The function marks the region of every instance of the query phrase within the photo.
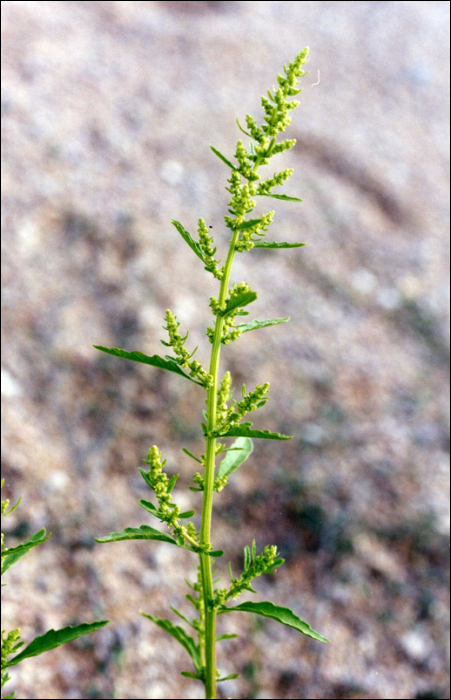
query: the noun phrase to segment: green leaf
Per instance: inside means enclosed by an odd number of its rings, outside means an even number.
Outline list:
[[[225,316],[233,310],[238,307],[243,307],[256,300],[257,296],[256,292],[252,291],[248,291],[237,294],[231,297],[227,303],[225,309],[221,311],[219,315]]]
[[[180,234],[185,241],[193,251],[202,261],[205,265],[205,259],[201,248],[199,244],[193,239],[191,235],[182,225],[182,224],[175,220],[171,220],[171,222]]]
[[[221,153],[217,149],[210,145],[210,147],[214,154],[227,165],[233,170],[237,170],[237,168]]]
[[[138,528],[127,527],[124,531],[111,533],[104,537],[94,539],[99,543],[105,543],[129,540],[152,540],[159,541],[175,545],[197,553],[200,550],[185,544],[183,538],[176,539],[169,534],[160,531],[147,525],[143,525]],[[146,501],[140,500],[139,504],[154,515],[153,509],[154,505]],[[217,550],[207,552],[208,556],[219,557],[225,553],[221,550]]]
[[[33,535],[25,542],[15,547],[4,549],[1,553],[1,575],[3,575],[6,571],[32,548],[48,540],[51,535],[46,536],[46,532],[45,528],[43,528]]]
[[[191,517],[194,515],[195,515],[196,510],[191,510],[184,512],[180,513],[178,517],[182,519],[186,519]]]
[[[254,248],[273,249],[282,249],[302,247],[307,244],[297,242],[295,243],[285,242],[265,241],[262,241],[254,243]]]
[[[171,605],[170,607],[172,611],[188,624],[190,626],[195,629],[197,629],[196,628],[191,621],[176,608],[175,607]]]
[[[202,680],[202,675],[200,671],[199,672],[195,674],[190,672],[182,671],[181,670],[181,675],[185,676],[186,677],[195,679],[200,680]]]
[[[229,476],[232,473],[248,458],[253,448],[253,443],[248,437],[239,437],[232,445],[232,451],[228,451],[226,456],[222,461],[220,465],[216,476],[220,478]]]
[[[330,641],[312,629],[310,625],[295,615],[291,609],[284,607],[275,605],[271,602],[264,601],[262,602],[246,602],[234,607],[224,608],[219,610],[217,614],[221,614],[232,611],[238,611],[249,612],[267,617],[275,620],[285,625],[293,628],[305,635],[313,638],[319,641],[326,642]]]
[[[200,671],[201,667],[200,653],[197,645],[192,637],[186,633],[182,627],[175,625],[168,619],[162,619],[145,613],[141,611],[141,614],[155,623],[161,628],[169,633],[173,637],[183,646],[190,656],[197,671]]]
[[[253,138],[250,133],[249,133],[245,130],[243,128],[239,122],[238,118],[237,117],[236,122],[239,128],[242,132],[244,134],[250,138]]]
[[[247,544],[244,548],[244,555],[243,570],[247,570],[249,568],[251,561],[250,550]]]
[[[242,333],[250,331],[257,329],[279,324],[289,321],[290,317],[285,317],[283,318],[269,319],[261,321],[259,320],[254,320],[248,323],[244,324],[240,324],[235,327],[241,330]]]
[[[7,511],[3,513],[2,512],[2,517],[6,517],[16,510],[20,504],[22,497],[19,498],[19,499],[14,506],[13,506]],[[4,478],[1,482],[1,487],[3,487],[4,482]]]
[[[293,437],[265,430],[252,429],[252,423],[246,422],[231,428],[225,433],[220,434],[216,437],[239,437],[260,438],[267,439],[286,440],[291,439]]]
[[[143,499],[139,499],[139,505],[156,517],[158,517],[161,521],[161,516],[158,509],[154,504]]]
[[[171,493],[179,477],[179,474],[175,474],[177,475],[173,475],[170,479],[167,486],[167,492],[170,493]]]
[[[17,655],[5,664],[5,668],[11,666],[15,665],[22,661],[23,659],[39,655],[43,653],[91,632],[95,631],[108,623],[108,620],[105,620],[87,624],[87,622],[73,627],[69,626],[58,630],[51,629],[43,635],[37,637]]]
[[[224,634],[216,638],[216,640],[217,642],[234,638],[238,638],[240,636],[237,634]]]
[[[221,682],[229,680],[238,678],[239,676],[239,674],[231,674],[225,677],[221,677],[217,679],[217,682]]]
[[[262,219],[261,217],[256,219],[252,219],[245,221],[241,224],[236,226],[236,229],[240,231],[246,230],[246,229],[254,227],[257,224],[261,223]]]
[[[96,542],[101,543],[113,542],[125,540],[156,540],[176,545],[176,540],[171,535],[161,532],[147,525],[143,525],[138,528],[127,527],[124,531],[111,533],[105,537],[95,538]],[[139,505],[142,505],[141,500]]]
[[[165,359],[157,355],[149,356],[137,351],[133,351],[129,352],[118,348],[107,348],[102,346],[94,345],[93,347],[103,352],[125,359],[146,364],[170,371],[180,375],[201,386],[204,384],[187,375],[180,367],[175,360],[175,359],[168,356]]]
[[[194,455],[187,449],[186,448],[182,448],[182,451],[196,461],[201,464],[202,464],[202,461]]]
[[[255,196],[265,196],[285,201],[302,202],[303,200],[299,198],[289,196],[284,194],[280,194],[262,193],[263,194],[258,194]]]

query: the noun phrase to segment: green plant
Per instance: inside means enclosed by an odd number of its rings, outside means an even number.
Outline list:
[[[18,664],[25,659],[36,656],[98,629],[106,625],[108,621],[100,621],[88,624],[84,623],[76,626],[70,626],[57,630],[52,629],[37,637],[18,653],[16,653],[24,643],[20,641],[20,629],[17,628],[9,632],[2,630],[1,635],[1,685],[2,691],[5,684],[10,678],[7,669]],[[14,547],[8,548],[4,545],[4,535],[1,533],[1,576],[14,564],[31,549],[49,539],[51,535],[47,535],[44,527],[26,541]],[[9,500],[1,501],[1,517],[9,515],[18,507],[20,500],[8,511]],[[4,700],[14,697],[15,693],[3,696]],[[8,659],[12,654],[16,654],[12,658]],[[3,488],[4,480],[2,480],[1,487]]]
[[[289,202],[300,202],[298,198],[273,192],[274,188],[283,185],[292,173],[291,169],[283,170],[264,180],[257,171],[276,155],[294,146],[295,140],[276,140],[290,123],[290,112],[299,103],[288,99],[298,94],[298,78],[306,74],[302,69],[309,53],[306,48],[285,68],[285,76],[277,75],[278,88],[262,98],[263,122],[259,127],[251,115],[246,116],[246,128],[238,127],[251,142],[247,148],[239,139],[234,156],[236,165],[212,146],[212,151],[231,170],[226,189],[231,194],[224,223],[230,232],[229,248],[224,266],[217,260],[215,243],[204,221],[199,219],[197,240],[177,221],[171,221],[178,232],[204,266],[220,283],[219,296],[209,300],[215,321],[206,334],[212,346],[208,371],[194,357],[196,350],[190,352],[186,346],[188,334],[182,336],[178,320],[169,309],[165,317],[168,341],[160,341],[174,353],[163,357],[94,345],[105,353],[168,370],[197,384],[206,392],[207,409],[202,427],[206,445],[204,454],[199,458],[184,448],[181,449],[203,468],[194,474],[194,485],[190,489],[204,494],[200,530],[191,519],[195,511],[181,512],[172,495],[178,475],[169,478],[164,470],[165,463],[157,446],[152,446],[145,461],[149,470],[139,469],[144,480],[155,495],[157,504],[141,499],[139,505],[168,526],[172,535],[145,525],[114,533],[96,540],[103,543],[125,540],[157,540],[190,550],[199,556],[198,578],[187,597],[194,607],[195,616],[192,620],[171,608],[195,633],[197,641],[180,626],[150,614],[142,614],[168,632],[186,649],[194,665],[194,672],[181,672],[186,676],[198,679],[205,684],[206,698],[216,698],[216,683],[236,676],[222,678],[216,668],[216,642],[236,635],[216,636],[216,616],[236,611],[249,612],[273,619],[319,641],[328,641],[288,609],[269,602],[245,602],[239,605],[229,605],[244,591],[254,592],[251,581],[262,574],[273,573],[283,562],[274,546],[266,546],[263,552],[257,554],[254,541],[251,547],[244,547],[244,567],[240,575],[235,577],[229,564],[230,586],[215,589],[212,574],[212,559],[223,556],[223,552],[213,549],[211,534],[213,496],[224,488],[234,471],[242,465],[252,451],[252,438],[286,440],[290,437],[275,432],[253,429],[252,423],[243,421],[247,414],[263,406],[267,400],[269,384],[264,383],[247,393],[244,384],[240,400],[232,400],[232,377],[227,371],[219,381],[220,349],[246,332],[289,321],[285,318],[240,322],[249,312],[244,309],[258,297],[245,281],[228,287],[234,255],[256,248],[269,250],[300,247],[303,243],[265,241],[264,236],[274,216],[273,210],[250,219],[258,198],[266,197]],[[215,458],[224,452],[225,457],[215,472]],[[236,438],[229,448],[222,440]]]

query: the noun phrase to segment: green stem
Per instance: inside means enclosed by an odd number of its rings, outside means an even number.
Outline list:
[[[214,487],[216,439],[210,435],[216,426],[217,411],[218,372],[222,333],[225,318],[217,315],[216,320],[209,372],[213,378],[213,385],[208,389],[207,400],[207,429],[209,434],[206,439],[206,449],[203,504],[201,530],[201,544],[210,546],[210,536]],[[213,599],[213,586],[211,564],[211,557],[205,554],[200,554],[200,561],[205,610],[205,687],[207,700],[216,699],[216,611],[210,606]],[[219,300],[220,306],[224,306],[227,295],[231,269],[239,232],[235,231],[232,236],[221,282]]]

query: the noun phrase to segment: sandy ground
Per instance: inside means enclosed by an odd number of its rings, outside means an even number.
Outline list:
[[[139,610],[173,619],[172,604],[189,614],[184,577],[193,580],[196,565],[190,553],[156,543],[95,544],[92,537],[152,521],[136,502],[149,496],[137,470],[150,445],[157,443],[168,460],[169,473],[180,472],[179,500],[184,507],[200,507],[197,495],[189,491],[193,464],[179,447],[201,454],[202,390],[170,374],[101,355],[92,348],[93,343],[158,354],[165,308],[173,309],[206,363],[205,327],[211,322],[207,301],[217,287],[169,223],[173,217],[193,231],[200,215],[212,228],[222,256],[229,240],[223,224],[227,170],[207,146],[232,154],[239,133],[234,118],[260,114],[259,100],[283,65],[307,44],[311,48],[309,71],[289,135],[299,141],[282,163],[296,170],[286,191],[305,200],[299,205],[278,203],[271,239],[307,241],[299,251],[253,251],[237,258],[233,281],[247,280],[259,293],[254,318],[291,316],[290,323],[248,334],[223,352],[223,369],[230,368],[236,387],[271,381],[271,399],[254,423],[295,436],[289,443],[258,441],[252,456],[217,500],[213,541],[240,570],[243,545],[277,543],[287,562],[275,577],[257,581],[259,598],[290,606],[332,642],[323,646],[271,621],[235,614],[221,618],[223,632],[240,631],[241,638],[221,643],[220,670],[241,675],[221,687],[222,698],[448,698],[449,425],[449,3],[442,2],[2,2],[2,316],[3,471],[6,495],[24,502],[4,525],[9,545],[44,526],[53,533],[50,542],[33,551],[5,576],[2,628],[20,626],[25,642],[49,628],[107,617],[112,623],[95,635],[23,664],[10,684],[20,698],[201,698],[202,686],[178,674],[191,669],[188,656],[166,634],[139,615]]]

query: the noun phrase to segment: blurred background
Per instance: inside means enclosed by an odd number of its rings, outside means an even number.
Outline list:
[[[232,281],[248,281],[259,294],[251,318],[291,317],[290,323],[250,333],[223,350],[222,369],[230,368],[236,387],[271,381],[271,399],[255,418],[255,425],[295,436],[291,442],[255,441],[254,453],[216,500],[213,545],[226,549],[236,573],[241,569],[243,545],[276,543],[287,562],[275,576],[257,580],[258,598],[289,606],[332,642],[324,646],[270,620],[237,614],[221,617],[222,633],[240,631],[240,638],[220,644],[219,665],[224,674],[239,672],[241,678],[221,685],[221,698],[448,698],[449,408],[449,4],[445,2],[190,2],[2,2],[3,457],[4,497],[23,498],[21,507],[3,524],[10,547],[45,525],[53,537],[7,573],[1,628],[20,626],[25,642],[50,628],[108,617],[112,623],[94,635],[22,664],[9,686],[23,698],[201,698],[203,686],[178,674],[192,669],[186,652],[138,610],[173,619],[170,604],[190,615],[183,578],[195,579],[195,561],[190,553],[158,543],[95,544],[93,537],[154,521],[136,502],[150,495],[137,470],[151,445],[156,443],[168,460],[168,473],[181,473],[175,496],[183,507],[200,507],[199,495],[189,491],[194,465],[180,448],[203,452],[200,425],[204,393],[175,375],[95,352],[92,343],[158,354],[165,309],[175,312],[204,363],[210,350],[203,335],[211,319],[207,302],[218,286],[169,223],[173,217],[193,232],[201,215],[211,227],[222,257],[229,241],[224,224],[227,168],[210,152],[209,143],[231,157],[246,113],[261,119],[260,96],[276,82],[276,73],[306,45],[310,45],[309,73],[288,136],[298,142],[274,167],[296,169],[285,191],[304,200],[302,204],[275,202],[276,215],[270,239],[307,241],[305,248],[291,251],[254,251],[236,257]],[[227,557],[217,564],[218,575],[226,575]]]

